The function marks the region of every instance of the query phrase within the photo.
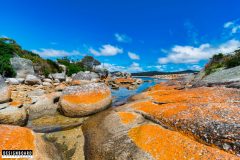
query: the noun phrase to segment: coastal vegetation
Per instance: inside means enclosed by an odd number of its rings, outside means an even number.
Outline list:
[[[14,77],[16,74],[11,65],[10,60],[12,58],[16,56],[18,56],[22,58],[28,59],[32,61],[34,66],[35,72],[40,74],[47,75],[51,73],[61,72],[62,70],[62,68],[58,66],[56,62],[53,61],[48,59],[46,60],[42,58],[38,55],[30,51],[24,50],[23,50],[21,46],[17,44],[15,40],[8,38],[0,38],[0,74],[6,77]]]
[[[206,75],[208,75],[214,72],[215,72],[220,69],[225,68],[232,68],[240,65],[240,49],[236,50],[233,53],[224,55],[225,54],[220,53],[215,55],[211,58],[209,62],[205,67],[205,71]]]
[[[69,76],[80,71],[92,71],[94,70],[96,66],[102,64],[97,60],[95,59],[91,56],[84,56],[82,60],[76,61],[71,60],[67,57],[63,57],[62,59],[57,59],[57,61],[56,62],[52,60],[48,59],[44,59],[37,54],[33,53],[32,51],[24,50],[15,40],[8,38],[0,38],[0,74],[4,76],[5,77],[14,77],[16,74],[11,64],[10,59],[17,56],[23,58],[27,59],[32,61],[34,69],[35,72],[40,75],[44,75],[47,76],[52,73],[59,73],[63,71],[63,68],[58,65],[60,64],[65,65],[67,74]]]

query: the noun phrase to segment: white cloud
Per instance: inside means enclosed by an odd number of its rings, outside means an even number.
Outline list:
[[[46,58],[51,57],[60,57],[69,56],[82,55],[79,51],[75,50],[74,50],[70,52],[63,50],[47,49],[42,48],[38,50],[33,50],[31,51],[41,56],[42,57]]]
[[[132,40],[130,37],[125,34],[123,34],[115,33],[114,35],[116,40],[119,42],[126,43],[130,43]]]
[[[193,66],[189,66],[188,69],[199,71],[203,68],[204,67],[202,67],[199,65],[191,65]]]
[[[124,71],[126,68],[123,66],[116,65],[114,64],[106,63],[102,63],[102,64],[97,66],[96,68],[104,68],[110,71],[110,72],[119,71]]]
[[[239,30],[240,32],[240,24],[239,23],[240,19],[235,19],[237,20],[227,22],[224,24],[224,28],[229,29],[231,30],[231,34],[236,34]]]
[[[233,39],[231,40],[230,40],[217,46],[214,46],[208,43],[204,44],[202,44],[198,47],[188,46],[183,46],[177,45],[173,47],[167,57],[163,57],[158,59],[158,62],[161,64],[174,63],[178,64],[181,63],[196,63],[202,60],[206,60],[210,58],[215,54],[220,53],[228,53],[232,52],[238,48],[240,47],[240,41]]]
[[[232,21],[228,21],[230,22],[226,22],[224,25],[224,28],[227,28],[233,25],[234,23]]]
[[[134,62],[129,66],[125,67],[126,66],[121,66],[114,64],[107,63],[103,63],[95,68],[104,68],[110,71],[111,72],[118,71],[127,72],[131,72],[131,73],[135,72],[139,72],[143,71],[142,67],[140,67],[140,65],[138,63]]]
[[[135,60],[139,60],[140,58],[140,56],[135,53],[131,52],[128,52],[128,57],[129,55],[130,59]]]
[[[140,72],[144,70],[142,69],[144,68],[140,67],[139,63],[134,62],[129,66],[131,67],[128,67],[127,71],[132,73],[135,72]]]
[[[119,48],[115,46],[109,45],[111,44],[105,44],[107,45],[103,45],[100,49],[99,47],[98,51],[92,48],[89,49],[90,53],[91,53],[96,56],[114,56],[118,54],[123,53],[123,49]]]

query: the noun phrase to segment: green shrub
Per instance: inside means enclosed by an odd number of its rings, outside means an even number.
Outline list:
[[[226,67],[229,68],[235,67],[240,65],[240,50],[236,50],[235,52],[236,53],[230,56],[229,57],[228,59],[227,57],[226,63]]]
[[[67,70],[65,71],[68,73],[65,73],[69,76],[70,76],[75,73],[77,73],[81,71],[85,71],[84,67],[81,62],[72,62],[66,57],[64,57],[61,59],[56,60],[58,61],[58,63],[65,65]]]
[[[0,74],[7,77],[14,77],[16,74],[13,69],[10,63],[10,57],[11,59],[14,55],[15,50],[14,49],[11,45],[11,44],[4,42],[7,40],[3,38],[0,38]]]
[[[224,55],[222,53],[215,55],[211,58],[209,62],[205,67],[205,71],[206,75],[208,75],[216,71],[220,68],[230,68],[235,67],[240,65],[240,50],[236,50],[236,51],[233,52],[235,53]]]
[[[0,74],[2,74],[4,76],[10,77],[14,77],[16,74],[13,69],[10,63],[10,58],[14,57],[16,55],[20,56],[22,58],[28,59],[32,61],[33,63],[34,68],[35,72],[39,74],[43,74],[46,76],[51,73],[62,72],[62,68],[57,65],[57,63],[51,60],[46,60],[42,58],[38,55],[32,52],[26,50],[22,50],[21,46],[18,45],[14,40],[7,38],[0,38]]]

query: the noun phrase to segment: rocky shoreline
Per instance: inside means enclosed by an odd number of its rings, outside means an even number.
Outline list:
[[[0,76],[0,139],[0,149],[29,149],[34,151],[34,159],[87,159],[91,160],[130,159],[219,159],[240,159],[239,130],[240,120],[239,116],[240,112],[240,91],[237,86],[229,88],[228,84],[237,84],[238,79],[234,78],[226,84],[208,83],[203,79],[215,79],[206,77],[200,79],[201,73],[197,75],[188,75],[179,79],[158,84],[137,95],[132,96],[128,103],[114,108],[109,108],[111,105],[112,97],[110,88],[125,87],[131,89],[131,86],[137,86],[143,82],[139,79],[135,79],[128,75],[111,75],[115,78],[100,79],[96,73],[92,72],[80,72],[70,78],[61,79],[59,75],[48,78],[31,75],[26,75],[25,79],[6,79],[7,84],[4,79]],[[234,67],[229,74],[234,76],[233,72],[238,70]],[[227,79],[231,80],[230,75]]]

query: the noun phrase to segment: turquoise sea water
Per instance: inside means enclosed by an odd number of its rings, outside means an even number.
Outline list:
[[[112,106],[117,106],[121,104],[125,104],[123,103],[127,102],[127,99],[132,96],[136,94],[138,94],[142,92],[148,88],[155,85],[155,84],[166,81],[167,80],[161,79],[155,79],[148,77],[138,77],[136,78],[141,78],[143,80],[149,80],[152,82],[145,82],[138,87],[137,89],[133,90],[129,90],[125,88],[120,88],[117,90],[112,90],[113,99],[113,103]]]

